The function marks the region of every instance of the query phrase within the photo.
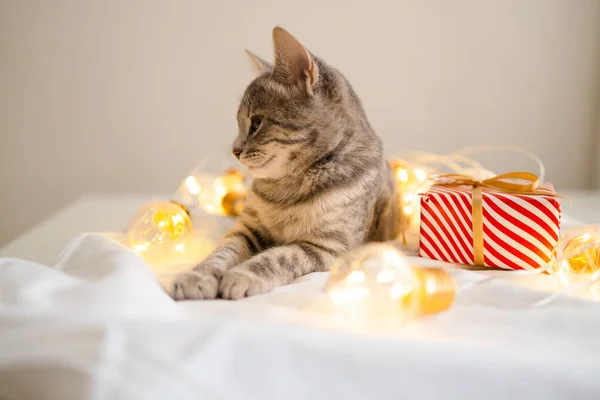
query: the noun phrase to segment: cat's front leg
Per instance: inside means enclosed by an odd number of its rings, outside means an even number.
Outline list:
[[[300,241],[288,245],[274,247],[256,255],[243,263],[225,272],[221,281],[219,291],[222,298],[235,300],[267,292],[279,286],[287,284],[300,277],[312,272],[327,271],[336,256],[340,253],[340,249],[333,249],[308,241]]]
[[[194,299],[213,299],[217,297],[219,285],[221,279],[227,270],[247,260],[260,250],[261,239],[256,231],[248,228],[240,224],[233,229],[225,238],[221,244],[205,259],[192,270],[179,275],[175,279],[170,289],[170,294],[175,300]]]

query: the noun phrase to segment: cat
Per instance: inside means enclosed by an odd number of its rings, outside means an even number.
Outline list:
[[[371,127],[359,98],[346,78],[338,71],[310,52],[282,27],[274,27],[273,34],[275,60],[273,65],[247,51],[258,74],[246,89],[237,112],[239,133],[233,145],[233,153],[254,178],[245,206],[234,226],[221,243],[209,256],[192,270],[177,276],[170,290],[173,299],[238,299],[264,293],[312,272],[327,271],[338,256],[364,242],[394,240],[399,234],[400,217],[397,191],[391,168],[384,160],[382,142]]]

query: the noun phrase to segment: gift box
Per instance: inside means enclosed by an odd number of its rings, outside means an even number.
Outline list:
[[[457,175],[445,175],[434,178],[435,184],[425,193],[421,194],[421,210],[419,256],[447,262],[518,270],[544,268],[550,260],[558,240],[561,216],[561,207],[557,195],[551,185],[538,186],[537,176],[527,173],[508,173],[481,182],[467,176]]]

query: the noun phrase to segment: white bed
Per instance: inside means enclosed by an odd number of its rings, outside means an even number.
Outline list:
[[[564,298],[535,310],[528,306],[544,294],[512,283],[496,283],[458,301],[448,313],[412,322],[395,333],[352,332],[311,311],[322,297],[327,274],[314,274],[268,294],[241,301],[173,302],[161,287],[154,272],[161,274],[169,269],[148,266],[142,259],[105,235],[79,235],[53,266],[11,258],[0,258],[0,399],[334,399],[454,398],[459,399],[585,399],[600,398],[600,303],[574,298]],[[460,285],[483,276],[479,272],[459,270],[448,264]],[[415,257],[415,263],[432,263]],[[18,255],[18,245],[10,251]]]

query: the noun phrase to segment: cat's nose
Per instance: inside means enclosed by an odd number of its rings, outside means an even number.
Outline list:
[[[239,159],[240,156],[243,150],[244,149],[240,146],[234,146],[232,150],[233,155],[237,158]]]

